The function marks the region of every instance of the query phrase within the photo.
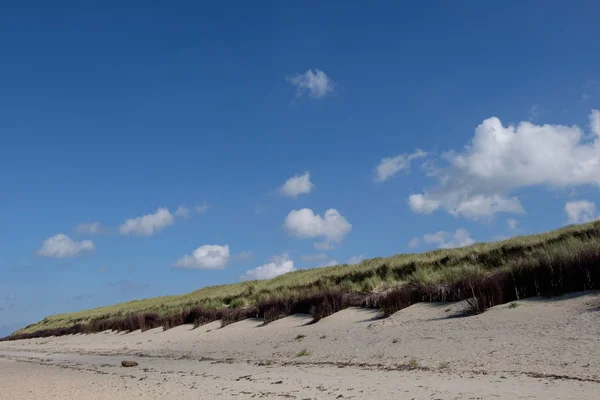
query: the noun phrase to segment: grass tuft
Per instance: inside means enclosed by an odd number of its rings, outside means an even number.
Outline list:
[[[417,359],[416,358],[412,358],[408,363],[408,368],[412,370],[415,369],[419,368],[419,363]]]
[[[300,357],[309,356],[310,354],[310,352],[306,349],[304,349],[300,351],[296,356],[296,357]]]

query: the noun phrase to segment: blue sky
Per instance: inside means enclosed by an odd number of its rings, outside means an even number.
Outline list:
[[[3,6],[0,18],[0,185],[0,335],[57,312],[67,312],[139,298],[188,292],[203,286],[271,276],[295,269],[472,243],[548,230],[598,217],[600,170],[600,68],[598,3],[531,1],[496,4],[485,2],[362,2],[273,2],[224,4],[193,2],[23,2]]]

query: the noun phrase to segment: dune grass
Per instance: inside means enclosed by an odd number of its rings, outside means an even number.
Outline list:
[[[482,312],[489,307],[533,296],[549,296],[572,291],[600,289],[600,222],[580,225],[575,225],[538,235],[523,236],[492,243],[479,243],[465,248],[436,250],[418,254],[401,254],[390,257],[369,259],[355,265],[346,265],[295,271],[269,280],[244,282],[203,288],[188,294],[140,300],[73,313],[53,315],[20,330],[6,339],[12,339],[114,330],[121,331],[145,330],[160,327],[167,329],[183,324],[200,325],[220,319],[222,326],[250,317],[264,318],[265,324],[294,313],[310,313],[314,322],[346,307],[355,306],[379,308],[385,316],[417,302],[469,300],[473,312]]]

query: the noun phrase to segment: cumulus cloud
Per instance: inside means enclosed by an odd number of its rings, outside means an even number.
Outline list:
[[[420,243],[420,239],[418,237],[414,237],[409,241],[408,246],[411,248],[416,248],[418,247]]]
[[[87,223],[79,224],[75,229],[76,232],[82,234],[86,234],[90,235],[101,234],[104,229],[101,224],[100,222],[96,222],[92,223]]]
[[[307,170],[303,175],[296,175],[290,178],[285,182],[283,186],[278,189],[281,195],[289,197],[296,197],[301,194],[306,194],[310,193],[315,186],[310,180],[310,174]]]
[[[61,258],[74,257],[79,255],[82,253],[95,250],[95,246],[93,242],[89,240],[77,241],[72,240],[70,237],[61,233],[47,239],[43,242],[41,247],[37,252],[38,255],[46,257]]]
[[[441,208],[454,215],[471,219],[489,217],[500,212],[524,215],[525,211],[517,197],[510,194],[517,189],[535,186],[543,186],[560,189],[584,185],[600,186],[600,112],[594,109],[590,114],[591,138],[585,135],[579,127],[547,124],[538,125],[527,122],[506,126],[496,117],[487,118],[475,130],[475,135],[467,146],[460,152],[446,152],[443,157],[448,165],[442,168],[432,167],[428,175],[438,180],[438,185],[430,188],[419,194],[412,194],[409,198],[409,206],[415,212],[429,214]]]
[[[595,203],[585,200],[579,200],[577,201],[570,201],[566,203],[564,208],[568,218],[568,223],[584,223],[592,221],[599,219],[600,215],[598,213]]]
[[[309,96],[315,98],[321,98],[334,91],[335,85],[323,71],[316,69],[314,70],[310,69],[302,74],[297,74],[289,78],[288,81],[296,87],[296,97],[300,97],[308,92]]]
[[[518,224],[518,220],[511,218],[512,219],[508,219],[507,222],[508,226],[512,229],[514,229],[516,228]]]
[[[449,232],[441,231],[431,234],[424,234],[423,239],[424,243],[435,244],[440,248],[452,248],[463,247],[471,245],[476,242],[470,237],[468,232],[464,229],[457,229],[454,234]]]
[[[315,247],[322,249],[327,249],[336,244],[339,244],[352,229],[352,225],[335,209],[329,209],[325,212],[324,217],[317,215],[310,209],[304,208],[305,209],[292,210],[288,215],[285,220],[284,226],[288,234],[300,238],[315,238],[319,237],[324,238],[324,241],[315,243]]]
[[[290,260],[288,254],[282,254],[284,255],[272,257],[271,262],[247,271],[239,278],[242,280],[259,280],[268,279],[291,272],[295,270],[293,260]]]
[[[410,167],[410,163],[413,159],[425,157],[427,154],[418,148],[413,154],[400,154],[393,157],[383,158],[375,170],[375,182],[384,182],[402,170],[408,170]]]
[[[127,219],[119,228],[120,233],[123,235],[150,236],[161,231],[166,227],[173,225],[174,217],[167,208],[163,208],[161,207],[154,213],[131,219]]]
[[[213,269],[221,269],[225,267],[230,257],[229,245],[220,246],[222,245],[204,245],[194,250],[191,255],[186,255],[175,262],[174,266],[182,268]]]
[[[365,256],[363,255],[355,255],[353,256],[352,256],[345,262],[349,265],[359,264],[361,262],[365,259]]]
[[[323,253],[318,253],[316,254],[311,254],[303,255],[299,258],[303,261],[307,262],[318,261],[322,261],[328,258],[327,254]]]

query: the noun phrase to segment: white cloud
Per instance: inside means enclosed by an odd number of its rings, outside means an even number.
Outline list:
[[[363,255],[354,255],[356,256],[352,256],[345,262],[349,265],[353,265],[361,263],[365,258],[365,256]]]
[[[425,157],[428,154],[419,149],[418,148],[413,154],[400,154],[393,157],[383,158],[375,170],[375,182],[383,182],[389,179],[400,171],[410,169],[410,163],[413,159]]]
[[[409,197],[409,205],[414,212],[431,213],[441,208],[454,215],[474,219],[491,216],[500,212],[523,214],[525,211],[518,198],[510,195],[516,189],[535,186],[544,186],[563,189],[583,185],[594,185],[600,187],[600,112],[594,109],[590,114],[590,125],[594,137],[588,138],[578,126],[548,125],[537,125],[524,121],[515,126],[504,126],[497,117],[487,118],[476,128],[474,137],[462,152],[446,152],[443,157],[449,164],[444,168],[432,168],[428,175],[437,179],[438,185],[420,194],[414,194]]]
[[[596,206],[593,202],[585,200],[579,200],[577,201],[571,201],[566,203],[564,208],[568,218],[568,223],[584,223],[588,222],[593,221],[600,218]]]
[[[92,235],[101,233],[103,230],[103,228],[100,222],[96,222],[92,223],[88,223],[80,224],[74,230],[78,233]]]
[[[436,200],[427,198],[426,195],[420,194],[413,194],[409,196],[409,207],[415,212],[425,214],[429,214],[435,211],[439,208],[441,203]]]
[[[84,252],[92,251],[96,248],[93,242],[89,240],[78,241],[74,241],[69,237],[61,233],[47,239],[42,243],[42,247],[36,253],[41,256],[48,257],[61,258],[74,257]]]
[[[174,266],[184,268],[211,269],[221,269],[225,267],[230,257],[229,246],[227,245],[222,246],[220,245],[203,245],[195,250],[191,255],[186,255],[175,262]]]
[[[420,243],[420,239],[418,237],[414,237],[409,241],[408,246],[411,248],[416,248],[418,247]]]
[[[468,232],[464,229],[457,229],[454,234],[447,232],[443,231],[439,231],[435,233],[431,234],[425,234],[423,237],[423,241],[426,243],[432,243],[437,244],[439,248],[452,248],[463,247],[471,245],[476,242],[470,237]]]
[[[289,197],[296,197],[301,194],[306,194],[310,193],[315,186],[310,180],[310,174],[307,170],[303,175],[296,175],[290,178],[285,182],[283,186],[278,189],[281,195]]]
[[[326,240],[314,244],[316,248],[323,249],[329,248],[335,244],[339,244],[352,229],[352,225],[335,209],[329,209],[325,212],[324,217],[317,215],[310,209],[304,208],[305,209],[292,210],[285,219],[284,225],[288,233],[299,238],[312,238],[321,237]]]
[[[516,228],[518,224],[518,220],[512,218],[507,220],[508,225],[511,229],[515,229]]]
[[[300,257],[301,261],[309,262],[316,261],[322,261],[328,258],[327,254],[323,253],[318,253],[316,254],[311,254],[303,255]]]
[[[201,203],[192,208],[194,209],[193,210],[188,207],[189,206],[182,205],[177,208],[174,214],[174,216],[178,217],[189,218],[193,212],[200,214],[204,213],[211,209],[213,207],[210,205],[205,203]]]
[[[331,260],[329,261],[318,265],[318,268],[333,266],[338,265],[340,264],[335,260]]]
[[[174,220],[173,216],[167,208],[158,208],[156,212],[152,214],[148,214],[143,216],[126,220],[119,228],[120,233],[123,235],[151,236],[165,228],[172,225]]]
[[[316,69],[314,70],[310,69],[302,74],[298,74],[288,78],[289,82],[296,86],[296,96],[301,97],[304,93],[308,91],[310,97],[317,98],[321,98],[335,90],[335,86],[334,84],[323,71]]]
[[[256,280],[269,279],[295,270],[294,263],[287,254],[282,254],[284,255],[272,257],[271,262],[247,271],[239,278],[242,280]]]
[[[502,212],[520,214],[524,214],[525,211],[519,200],[515,197],[511,198],[504,198],[498,195],[487,196],[481,195],[475,195],[462,201],[453,208],[449,210],[450,214],[457,216],[462,216],[471,219],[477,219],[482,216],[490,216],[496,213]]]
[[[174,214],[175,216],[179,217],[188,218],[190,215],[190,210],[188,207],[184,206],[179,206],[176,210]]]

